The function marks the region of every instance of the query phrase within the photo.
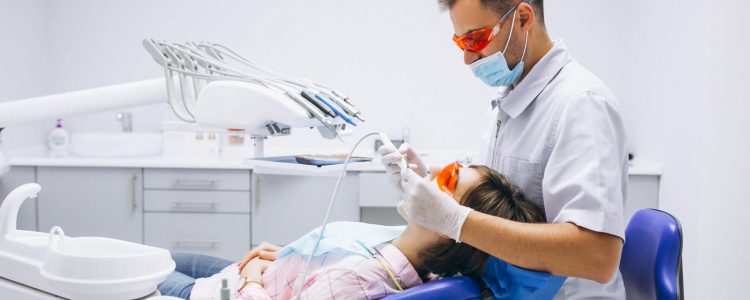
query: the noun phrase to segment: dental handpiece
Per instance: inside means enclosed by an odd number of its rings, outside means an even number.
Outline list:
[[[384,145],[394,147],[392,148],[397,149],[395,146],[386,134],[382,132],[378,132],[379,136],[381,140]],[[403,157],[397,162],[397,164],[401,170],[402,171],[406,170],[408,166],[406,162],[405,156],[401,156]]]

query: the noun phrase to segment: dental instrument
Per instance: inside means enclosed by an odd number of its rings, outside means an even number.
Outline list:
[[[142,46],[163,69],[165,78],[160,78],[40,97],[0,103],[0,134],[3,128],[41,120],[46,120],[142,105],[167,102],[171,111],[181,122],[164,121],[163,130],[217,132],[222,132],[227,128],[242,128],[252,137],[255,147],[252,157],[263,157],[264,141],[266,137],[290,135],[292,128],[317,128],[323,138],[341,140],[341,136],[351,134],[356,124],[353,119],[364,121],[359,110],[341,92],[311,81],[284,76],[259,66],[223,45],[206,42],[171,43],[152,39],[145,39]],[[8,172],[9,166],[0,136],[0,176]]]
[[[392,147],[395,149],[397,149],[393,143],[388,136],[384,133],[380,132],[379,137],[383,145]],[[402,171],[407,169],[408,165],[405,157],[402,157],[398,162],[397,164]]]

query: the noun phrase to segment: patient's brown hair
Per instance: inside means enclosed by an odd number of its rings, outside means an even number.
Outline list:
[[[520,189],[512,184],[505,176],[485,166],[469,166],[479,174],[480,179],[467,190],[460,200],[460,204],[471,208],[475,211],[504,218],[515,221],[527,223],[536,223],[545,222],[545,218],[540,209],[527,200]],[[426,270],[442,277],[447,277],[459,273],[477,278],[481,276],[488,254],[465,243],[457,243],[451,239],[428,249],[420,254],[423,256],[423,265]]]

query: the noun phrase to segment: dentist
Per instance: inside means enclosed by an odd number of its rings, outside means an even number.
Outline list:
[[[544,271],[569,277],[555,299],[625,299],[625,290],[618,268],[624,238],[623,201],[627,184],[628,165],[623,124],[615,98],[603,82],[575,61],[561,40],[551,41],[544,24],[542,0],[438,0],[441,7],[448,10],[455,30],[454,42],[463,50],[465,62],[476,76],[486,84],[498,88],[497,94],[488,106],[492,108],[492,124],[485,133],[484,164],[504,174],[545,212],[548,224],[524,224],[480,213],[458,204],[448,195],[440,191],[427,175],[427,168],[414,149],[407,145],[397,149],[385,146],[378,150],[393,181],[403,188],[405,197],[398,209],[409,220],[460,242],[469,244],[494,256],[487,264],[484,279],[490,287],[498,287],[497,278],[502,275],[502,263],[506,262],[524,268]],[[401,171],[395,164],[405,155],[411,169]]]

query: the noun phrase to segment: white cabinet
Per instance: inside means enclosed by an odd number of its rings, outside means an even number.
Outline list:
[[[12,167],[10,172],[0,177],[0,204],[4,200],[7,195],[16,188],[24,184],[37,182],[36,180],[35,167]],[[37,231],[36,209],[37,201],[36,199],[27,199],[22,205],[19,211],[17,219],[17,229]]]
[[[636,211],[645,208],[658,208],[658,202],[659,184],[660,176],[656,175],[630,175],[629,178],[627,193],[623,213],[625,221],[628,222]]]
[[[256,245],[264,241],[276,244],[283,245],[295,240],[312,229],[321,225],[325,216],[337,178],[335,177],[268,175],[253,174],[253,181],[254,185],[252,213],[252,244]],[[358,185],[357,174],[350,173],[344,178],[329,221],[360,221],[358,197]]]
[[[142,192],[141,169],[119,168],[80,168],[58,167],[38,167],[37,172],[38,182],[42,187],[38,200],[38,209],[39,231],[46,231],[56,225],[61,226],[67,235],[74,236],[99,236],[113,238],[142,243]]]
[[[146,230],[145,235],[145,244],[163,248],[175,252],[185,252],[205,254],[222,258],[233,261],[240,261],[250,249],[250,214],[187,213],[158,213],[146,212],[145,217]]]
[[[170,169],[144,169],[144,240],[146,244],[164,248],[174,252],[184,252],[197,253],[215,256],[235,261],[240,260],[251,247],[250,226],[250,170]]]

